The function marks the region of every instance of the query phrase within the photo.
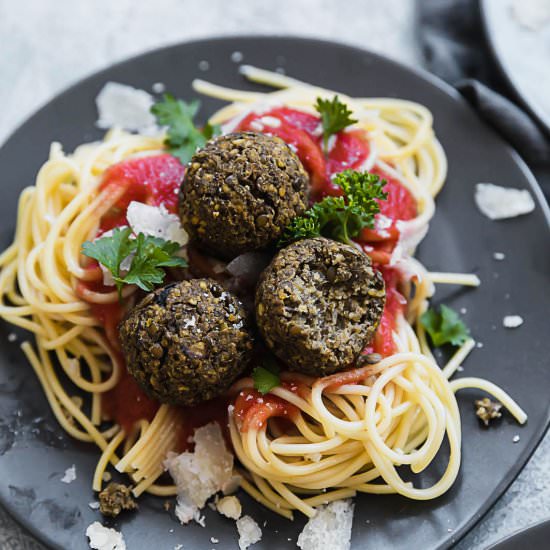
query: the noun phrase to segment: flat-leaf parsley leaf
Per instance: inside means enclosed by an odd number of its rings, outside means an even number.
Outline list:
[[[252,375],[254,382],[254,388],[264,395],[272,389],[280,384],[279,367],[275,360],[269,358],[264,362],[264,366],[259,366],[254,369]]]
[[[434,346],[439,347],[448,343],[457,346],[464,344],[469,337],[469,330],[456,312],[448,306],[441,305],[439,312],[432,308],[423,313],[419,320],[428,333]]]
[[[315,108],[320,115],[323,132],[323,148],[326,155],[328,152],[328,141],[330,137],[348,126],[357,122],[357,120],[351,117],[352,112],[345,103],[341,102],[336,94],[332,100],[324,99],[318,97],[315,106]]]
[[[348,244],[352,238],[358,236],[362,229],[366,227],[373,228],[375,215],[380,211],[378,200],[386,200],[387,194],[382,190],[387,181],[381,180],[378,175],[365,172],[359,172],[352,170],[345,170],[334,177],[333,182],[340,186],[345,194],[341,197],[327,197],[312,206],[303,216],[294,218],[285,230],[279,242],[280,247],[300,239],[317,237],[322,235]]]
[[[196,127],[193,120],[199,109],[200,103],[197,99],[188,103],[176,99],[170,94],[164,94],[162,100],[157,102],[151,107],[151,111],[155,116],[159,125],[168,127],[165,142],[168,152],[180,159],[183,164],[188,163],[197,148],[204,146],[211,137],[220,133],[219,127],[208,124],[201,129]]]
[[[165,275],[164,267],[184,267],[188,264],[184,259],[174,255],[181,248],[178,243],[139,233],[135,238],[131,238],[132,232],[130,228],[115,228],[110,236],[101,237],[93,241],[86,241],[82,246],[82,253],[91,258],[95,259],[111,272],[120,297],[123,284],[134,284],[146,291],[151,291],[157,285],[163,282]],[[130,267],[126,273],[122,273],[121,266],[122,261],[129,256],[132,257]]]

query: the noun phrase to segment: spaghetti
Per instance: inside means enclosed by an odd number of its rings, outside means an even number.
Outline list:
[[[255,391],[251,377],[238,380],[229,391],[228,423],[232,446],[241,466],[243,490],[274,511],[290,519],[295,509],[312,518],[317,505],[363,492],[378,494],[397,493],[412,499],[432,499],[444,493],[455,481],[460,465],[461,426],[454,392],[467,386],[494,394],[521,424],[527,419],[525,413],[504,391],[484,380],[472,377],[448,382],[475,344],[470,338],[442,369],[437,366],[418,320],[434,291],[434,283],[478,286],[479,280],[471,274],[430,273],[411,255],[426,233],[435,208],[433,199],[444,184],[447,167],[444,151],[434,135],[431,114],[424,106],[400,99],[342,97],[358,121],[352,128],[368,138],[368,149],[353,168],[377,172],[413,196],[416,212],[367,234],[358,245],[393,279],[391,308],[388,296],[388,322],[382,327],[386,340],[374,344],[384,357],[381,362],[319,379],[293,373],[282,373],[282,383],[264,396]],[[80,146],[72,155],[64,155],[59,144],[52,145],[49,159],[39,172],[35,185],[25,189],[20,197],[14,243],[0,256],[0,317],[34,334],[35,345],[25,341],[22,347],[61,426],[74,438],[96,444],[102,451],[93,480],[93,488],[100,491],[103,472],[109,463],[133,477],[135,496],[145,491],[160,495],[176,494],[175,486],[154,484],[164,471],[163,462],[168,452],[178,449],[179,426],[186,414],[172,406],[151,404],[145,413],[123,421],[108,413],[113,390],[127,377],[116,335],[116,321],[133,305],[135,288],[124,287],[124,308],[117,311],[118,293],[102,288],[100,267],[85,261],[80,253],[82,244],[108,229],[101,220],[124,198],[125,186],[105,184],[110,167],[124,160],[163,154],[163,135],[150,137],[110,131],[102,142]],[[199,80],[193,82],[196,92],[232,102],[211,117],[212,124],[222,124],[223,132],[253,128],[276,133],[268,114],[282,106],[312,115],[315,99],[332,97],[334,92],[260,69],[243,66],[243,74],[250,80],[281,89],[269,94],[228,89]],[[420,489],[402,479],[397,467],[406,465],[415,474],[429,467],[446,437],[451,451],[445,473],[432,487]],[[82,401],[71,395],[75,388],[90,397]],[[61,373],[71,381],[67,386],[60,382]],[[398,300],[404,295],[406,306]]]

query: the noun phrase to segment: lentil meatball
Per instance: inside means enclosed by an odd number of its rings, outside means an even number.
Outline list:
[[[297,156],[281,138],[248,132],[243,132],[219,136],[209,141],[204,148],[196,152],[189,164],[180,192],[180,215],[185,229],[197,244],[224,258],[232,258],[242,253],[267,247],[276,241],[293,218],[300,215],[307,209],[309,183],[308,176]]]
[[[129,372],[147,394],[163,403],[185,405],[193,405],[220,395],[247,366],[252,352],[253,340],[241,302],[213,279],[194,279],[171,284],[156,290],[144,298],[122,321],[119,328],[122,346]]]
[[[317,376],[324,376],[352,366],[361,352],[373,337],[380,320],[385,302],[385,286],[381,274],[373,269],[369,257],[354,247],[324,238],[314,238],[296,242],[281,250],[261,276],[255,299],[257,324],[264,339],[275,355],[285,362],[289,369]]]

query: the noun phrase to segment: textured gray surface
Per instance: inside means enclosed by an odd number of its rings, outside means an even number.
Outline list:
[[[143,51],[175,42],[224,34],[292,34],[332,39],[368,48],[413,66],[419,65],[419,54],[414,38],[414,17],[413,0],[348,0],[339,3],[329,0],[280,0],[273,2],[250,0],[159,0],[153,2],[137,2],[133,0],[27,0],[23,2],[0,0],[0,139],[0,143],[30,114],[65,87],[96,70]],[[458,546],[459,550],[481,549],[516,530],[550,515],[550,482],[547,474],[550,467],[550,439],[548,435],[527,466],[489,514]],[[0,549],[5,550],[35,550],[43,547],[31,539],[0,509]]]

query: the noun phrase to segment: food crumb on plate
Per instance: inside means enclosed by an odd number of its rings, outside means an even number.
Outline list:
[[[529,191],[524,189],[508,188],[490,183],[477,183],[474,198],[477,206],[481,213],[492,220],[498,220],[516,217],[525,214],[532,212],[535,208],[535,203]]]
[[[155,82],[152,86],[152,91],[155,93],[162,93],[166,91],[166,87],[164,83],[160,82]]]
[[[17,336],[14,332],[8,334],[7,338],[9,342],[15,342],[17,340]]]
[[[514,444],[515,443],[516,443],[520,441],[520,437],[517,433],[513,438],[512,440]]]
[[[89,525],[86,531],[86,535],[89,539],[89,547],[95,550],[126,550],[126,545],[122,534],[114,529],[103,526],[100,522],[96,521]]]
[[[73,482],[76,478],[76,466],[73,464],[72,466],[66,469],[64,475],[61,479],[61,482],[68,484]]]
[[[262,530],[254,520],[254,519],[247,515],[246,515],[237,520],[236,524],[239,535],[239,541],[238,541],[240,550],[245,550],[250,546],[260,541],[262,537]]]
[[[500,252],[494,252],[493,254],[493,258],[498,261],[503,261],[506,257],[504,253]]]
[[[208,71],[210,67],[210,63],[206,60],[201,60],[198,65],[199,70],[204,71]]]
[[[216,544],[219,543],[219,539],[215,538],[216,537],[211,537],[210,540],[212,544]]]
[[[507,328],[516,328],[522,325],[524,321],[522,317],[518,315],[508,315],[503,318],[503,326]]]

